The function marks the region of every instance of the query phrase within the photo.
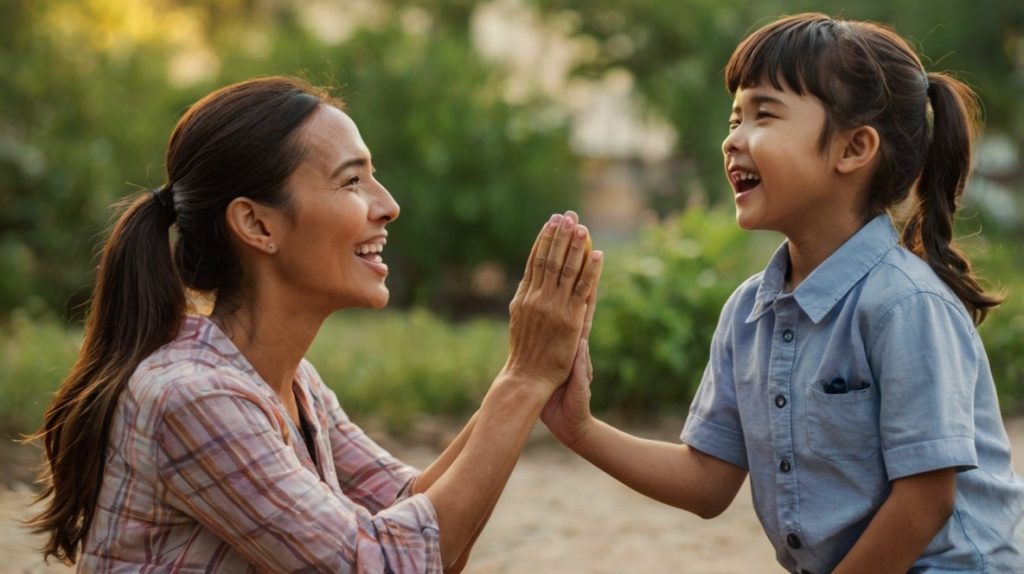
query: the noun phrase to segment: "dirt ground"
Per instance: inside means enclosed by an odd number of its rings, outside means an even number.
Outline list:
[[[685,572],[695,574],[717,574],[777,572],[773,554],[754,516],[747,483],[727,512],[709,522],[647,499],[616,482],[551,441],[543,431],[537,431],[528,446],[476,548],[466,572],[470,574],[588,574]],[[62,565],[44,565],[35,550],[40,541],[20,527],[19,521],[28,516],[32,492],[28,482],[35,453],[24,447],[0,447],[0,573],[29,574],[68,572]],[[1013,447],[1015,470],[1024,475],[1024,417],[1006,421]],[[412,464],[424,465],[438,450],[426,447],[403,449],[388,445],[396,454]],[[643,434],[673,440],[669,428]]]

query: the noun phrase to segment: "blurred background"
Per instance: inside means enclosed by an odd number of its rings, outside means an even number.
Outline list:
[[[983,277],[1009,297],[982,327],[1006,414],[1018,412],[1024,402],[1024,168],[1024,7],[1019,0],[952,1],[912,0],[756,0],[0,0],[0,436],[31,432],[76,355],[100,245],[117,199],[164,183],[163,153],[171,129],[190,103],[221,85],[258,75],[291,74],[337,89],[370,147],[382,181],[403,206],[386,248],[393,302],[385,312],[339,312],[327,322],[309,355],[354,419],[397,436],[415,435],[472,412],[505,357],[508,302],[535,233],[551,212],[576,209],[608,256],[592,343],[595,366],[594,408],[625,421],[664,415],[680,425],[706,360],[710,338],[723,301],[743,279],[761,268],[782,237],[738,230],[720,157],[730,103],[720,72],[744,34],[782,14],[811,10],[888,23],[920,49],[929,71],[952,70],[977,90],[985,107],[985,127],[958,231]]]

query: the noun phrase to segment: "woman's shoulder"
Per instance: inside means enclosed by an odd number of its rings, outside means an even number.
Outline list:
[[[212,393],[228,393],[248,397],[260,402],[270,400],[272,392],[265,385],[260,383],[252,368],[230,341],[207,318],[190,316],[185,319],[176,338],[153,352],[139,364],[128,383],[129,393],[137,402],[163,407],[171,403],[187,402]]]

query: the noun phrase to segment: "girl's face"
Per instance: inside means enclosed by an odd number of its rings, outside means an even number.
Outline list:
[[[300,136],[309,153],[289,179],[288,184],[294,211],[293,224],[288,227],[277,258],[284,283],[290,287],[291,296],[330,310],[353,306],[379,308],[387,304],[389,292],[385,284],[388,268],[381,256],[387,237],[386,224],[398,217],[399,207],[388,191],[375,178],[370,153],[352,119],[333,106],[322,105],[304,126]]]
[[[761,85],[737,89],[729,122],[729,133],[722,144],[726,174],[734,192],[737,222],[746,230],[763,229],[779,231],[791,238],[805,234],[816,226],[829,225],[829,210],[839,206],[833,205],[839,198],[839,194],[832,193],[833,158],[834,152],[832,143],[823,151],[819,146],[825,123],[825,110],[820,100],[810,94],[798,95],[791,91],[775,89],[768,81]]]

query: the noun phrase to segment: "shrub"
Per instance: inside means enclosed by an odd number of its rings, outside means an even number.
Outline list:
[[[623,409],[627,411],[685,410],[699,382],[708,358],[711,338],[723,304],[731,293],[743,280],[763,266],[769,252],[779,241],[762,234],[749,234],[738,227],[731,212],[721,210],[711,211],[694,207],[662,224],[648,227],[634,246],[609,250],[590,344],[595,370],[594,402],[596,408]]]
[[[408,434],[419,421],[447,417],[466,418],[478,405],[493,379],[504,364],[507,354],[507,321],[481,318],[457,324],[448,322],[424,309],[414,309],[407,312],[354,311],[335,314],[324,325],[307,356],[316,367],[324,381],[335,391],[347,413],[359,424],[369,423],[383,426],[393,434]]]
[[[41,424],[43,414],[50,401],[52,395],[72,366],[81,343],[81,331],[69,330],[59,321],[47,317],[32,319],[24,312],[15,312],[8,323],[0,325],[0,434],[31,433]]]

